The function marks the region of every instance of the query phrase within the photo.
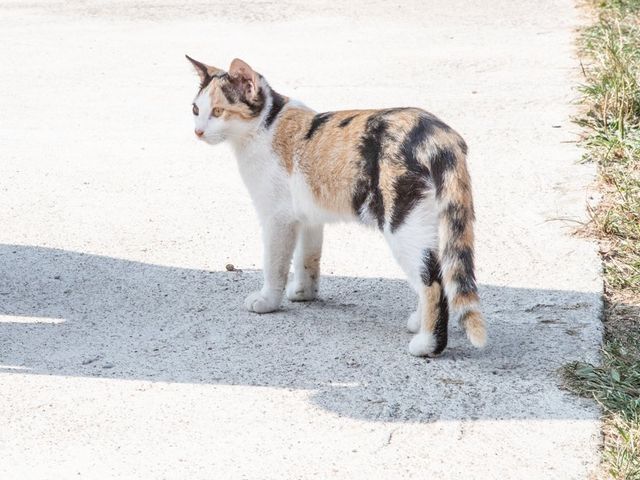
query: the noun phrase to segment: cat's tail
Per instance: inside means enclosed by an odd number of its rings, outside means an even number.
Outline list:
[[[436,148],[431,155],[431,171],[435,185],[439,209],[439,249],[444,290],[449,300],[449,309],[453,318],[463,327],[471,343],[479,348],[486,344],[487,338],[485,322],[479,308],[479,299],[474,271],[474,240],[473,223],[475,219],[470,180],[466,163],[466,143],[454,133],[454,140],[449,147]]]

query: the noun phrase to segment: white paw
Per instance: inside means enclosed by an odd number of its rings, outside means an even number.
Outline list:
[[[436,346],[436,341],[435,337],[431,334],[426,332],[415,334],[409,344],[409,351],[411,355],[418,356],[427,356],[435,350]]]
[[[412,333],[416,333],[419,331],[420,327],[420,320],[419,313],[416,309],[409,317],[407,321],[407,330]]]
[[[261,291],[255,291],[245,298],[245,308],[251,312],[260,313],[265,313],[272,312],[278,309],[280,304],[280,300],[273,299],[263,295]]]
[[[315,299],[317,297],[318,289],[317,283],[304,283],[292,282],[287,285],[286,294],[288,299],[294,302],[310,301]]]

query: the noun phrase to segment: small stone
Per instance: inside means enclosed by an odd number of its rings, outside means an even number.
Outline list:
[[[227,263],[225,267],[227,271],[235,271],[235,267],[234,265],[229,263],[228,265]]]
[[[100,359],[100,356],[96,356],[96,357],[89,358],[82,361],[82,365],[88,365]]]

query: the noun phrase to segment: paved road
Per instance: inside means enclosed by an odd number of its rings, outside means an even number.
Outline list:
[[[594,404],[571,396],[559,388],[558,368],[568,361],[596,357],[601,335],[599,262],[593,244],[571,235],[572,219],[582,219],[592,167],[577,165],[576,129],[569,121],[579,71],[572,44],[578,14],[570,1],[550,0],[359,2],[331,6],[300,0],[288,2],[73,2],[0,0],[0,331],[0,478],[337,479],[586,478],[598,462],[599,414]],[[281,313],[259,317],[243,311],[242,299],[260,283],[261,252],[256,219],[228,147],[211,148],[193,139],[190,106],[196,81],[183,53],[225,68],[236,55],[248,61],[278,89],[320,110],[413,105],[431,110],[460,131],[468,141],[477,206],[479,279],[492,342],[485,351],[475,351],[455,326],[447,353],[437,360],[416,359],[407,353],[406,316],[414,309],[414,299],[380,237],[355,225],[335,225],[327,231],[321,301],[313,304],[285,304]],[[226,272],[227,262],[243,271]]]

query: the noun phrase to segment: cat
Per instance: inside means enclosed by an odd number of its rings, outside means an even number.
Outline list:
[[[235,153],[241,176],[248,189],[261,223],[264,247],[264,287],[246,297],[245,306],[251,312],[266,313],[279,309],[285,289],[290,301],[309,301],[317,298],[324,223],[355,220],[380,230],[419,298],[418,309],[409,316],[407,327],[414,335],[409,344],[409,352],[416,356],[435,356],[443,351],[447,343],[449,313],[460,322],[473,346],[482,347],[487,343],[485,322],[480,312],[473,257],[473,231],[474,213],[470,180],[466,163],[467,146],[459,134],[433,115],[418,108],[337,111],[317,113],[299,102],[278,93],[270,87],[265,78],[240,59],[234,59],[227,71],[201,63],[187,56],[200,78],[199,90],[192,104],[196,137],[213,145],[228,139]],[[293,257],[293,277],[286,283]]]

